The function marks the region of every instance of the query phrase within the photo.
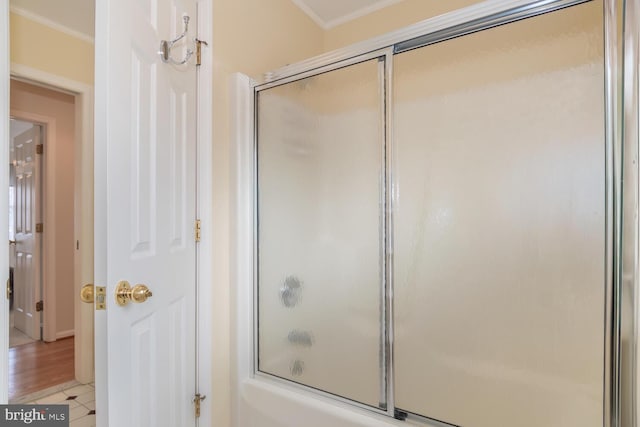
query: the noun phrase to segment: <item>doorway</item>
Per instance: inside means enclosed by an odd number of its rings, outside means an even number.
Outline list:
[[[9,357],[9,401],[31,400],[35,396],[66,383],[74,382],[75,324],[74,314],[75,252],[74,231],[76,219],[74,211],[75,187],[75,150],[76,108],[74,95],[12,78],[10,103],[11,107],[10,176],[9,191],[10,243],[9,254],[13,286],[12,317],[15,328],[11,329]],[[37,362],[46,359],[47,363]]]

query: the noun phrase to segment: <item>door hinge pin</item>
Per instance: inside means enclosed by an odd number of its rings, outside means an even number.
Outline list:
[[[43,144],[39,144],[37,145],[36,146],[36,154],[43,154]]]
[[[36,312],[40,312],[43,311],[43,300],[41,300],[36,303]]]
[[[200,40],[196,38],[195,40],[196,44],[196,65],[199,66],[201,65],[202,47],[202,45],[208,46],[208,44],[206,41]]]
[[[201,238],[201,220],[196,220],[195,227],[195,240],[196,242],[200,242]]]
[[[199,418],[201,414],[201,402],[205,400],[206,396],[199,393],[196,393],[193,401],[195,405],[195,418]]]

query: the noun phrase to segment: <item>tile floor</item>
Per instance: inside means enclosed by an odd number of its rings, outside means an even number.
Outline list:
[[[77,385],[37,399],[27,403],[36,404],[69,404],[70,427],[96,427],[95,412],[95,392],[94,383],[85,385]]]

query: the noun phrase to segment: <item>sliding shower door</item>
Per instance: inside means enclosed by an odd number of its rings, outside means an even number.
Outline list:
[[[405,411],[463,427],[603,427],[605,349],[605,261],[606,227],[603,29],[603,2],[595,1],[397,54],[394,59],[394,342],[395,406]]]
[[[384,124],[381,120],[384,106],[384,59],[375,58],[321,74],[262,90],[257,93],[257,232],[257,251],[258,371],[276,376],[375,407],[379,406],[382,392],[381,297],[383,270],[383,222],[384,160]]]

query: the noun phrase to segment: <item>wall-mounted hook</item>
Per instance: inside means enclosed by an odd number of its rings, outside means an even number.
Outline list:
[[[183,18],[184,26],[184,30],[182,34],[175,38],[169,41],[165,40],[161,40],[160,47],[158,52],[163,62],[167,63],[171,63],[177,65],[182,65],[188,62],[195,51],[191,48],[187,48],[185,57],[181,60],[176,60],[171,57],[171,50],[175,44],[184,38],[188,35],[188,26],[190,18],[188,15],[184,15]]]

